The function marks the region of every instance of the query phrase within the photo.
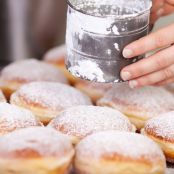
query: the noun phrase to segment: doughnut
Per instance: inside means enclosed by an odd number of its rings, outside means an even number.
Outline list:
[[[0,138],[0,170],[2,174],[66,174],[69,169],[71,165],[72,159],[74,155],[74,150],[70,141],[66,136],[50,128],[38,127],[29,128],[17,130],[11,133],[5,135]]]
[[[0,135],[3,135],[11,132],[18,129],[30,127],[36,126],[40,126],[42,125],[35,117],[32,112],[29,111],[25,109],[21,108],[17,106],[11,105],[7,103],[0,103]]]
[[[54,65],[60,69],[64,74],[72,85],[73,85],[80,80],[80,79],[73,76],[66,68],[65,63],[66,51],[66,47],[65,45],[61,45],[63,46],[56,47],[50,50],[44,55],[43,60],[48,63]]]
[[[47,124],[54,118],[62,111],[70,107],[80,105],[92,105],[90,98],[76,89],[67,85],[62,84],[53,82],[31,82],[31,83],[24,85],[12,95],[10,100],[11,104],[13,104],[31,110],[42,123]]]
[[[65,76],[64,76],[62,72],[53,66],[43,62],[33,59],[29,59],[27,60],[26,60],[15,62],[7,66],[1,71],[0,80],[0,87],[3,91],[5,95],[9,98],[9,96],[19,88],[23,84],[35,81],[48,81],[55,82],[66,83],[67,85],[67,80]]]
[[[89,82],[90,81],[81,80],[80,82],[80,79],[78,83],[76,83],[75,87],[83,92],[89,96],[93,102],[94,103],[96,103],[99,99],[103,97],[106,92],[110,89],[111,89],[112,85],[113,84],[106,83],[108,84],[103,83]]]
[[[66,51],[66,46],[64,45],[63,45],[53,48],[47,52],[46,53],[43,58],[44,61],[50,63],[59,67],[65,67],[65,63]]]
[[[1,89],[0,90],[0,103],[7,102],[7,101]]]
[[[123,83],[124,84],[118,84],[108,91],[104,97],[97,102],[97,105],[102,106],[108,106],[116,109],[120,111],[129,117],[130,120],[137,128],[139,130],[144,127],[145,122],[150,119],[159,115],[159,114],[172,111],[174,108],[174,97],[170,92],[163,88],[155,87],[147,87],[135,89],[131,89],[128,85]]]
[[[75,166],[76,174],[136,174],[164,174],[166,167],[166,163],[165,158],[162,151],[157,144],[150,139],[142,135],[128,132],[108,131],[103,132],[99,132],[91,135],[82,140],[76,147]]]
[[[52,120],[48,126],[53,128],[69,136],[72,141],[72,142],[75,146],[79,141],[87,136],[96,132],[108,130],[126,131],[130,131],[135,132],[135,128],[125,116],[121,113],[120,112],[110,108],[105,107],[93,106],[75,106],[61,112],[56,118]]]
[[[158,117],[153,118],[146,123],[144,129],[142,129],[142,133],[152,139],[160,145],[164,152],[166,156],[168,162],[174,163],[174,111],[168,113],[162,114]]]
[[[174,83],[171,84],[166,86],[164,87],[173,94],[174,94]]]

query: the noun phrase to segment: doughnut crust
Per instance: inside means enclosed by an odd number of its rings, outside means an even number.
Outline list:
[[[94,103],[98,102],[96,101],[103,97],[108,90],[111,89],[112,85],[112,84],[99,83],[86,81],[85,80],[81,80],[80,82],[80,79],[78,83],[76,83],[75,87],[83,92],[89,96],[93,102]]]
[[[105,132],[100,132],[89,136],[81,141],[76,147],[75,164],[76,173],[79,174],[112,174],[110,173],[117,174],[164,174],[166,165],[165,158],[161,150],[158,145],[151,140],[141,135],[133,133],[122,132],[112,131],[107,131]]]
[[[4,136],[0,139],[0,169],[1,173],[6,174],[12,174],[10,173],[17,174],[65,174],[68,172],[74,153],[73,148],[68,138],[62,134],[57,132],[50,128],[41,128],[31,128],[21,129],[13,132]]]
[[[80,79],[75,77],[72,75],[71,74],[66,68],[65,63],[66,51],[67,53],[66,47],[65,45],[61,45],[63,46],[56,47],[50,50],[44,55],[43,59],[44,61],[57,67],[62,71],[72,85],[73,85],[79,81]]]
[[[18,129],[24,128],[37,126],[41,126],[42,124],[37,120],[33,114],[33,113],[28,110],[21,108],[17,106],[8,104],[9,103],[0,103],[0,135],[3,135],[11,132]]]
[[[2,91],[0,89],[0,103],[4,103],[5,102],[6,104],[7,101]]]
[[[139,129],[143,128],[146,121],[150,119],[159,115],[159,114],[168,112],[173,110],[174,108],[174,96],[164,88],[150,87],[146,87],[138,89],[130,89],[127,84],[122,83],[124,84],[118,84],[116,85],[110,90],[108,92],[104,97],[97,102],[97,105],[102,106],[108,106],[117,109],[126,115],[127,115],[131,122]]]
[[[91,134],[101,131],[109,130],[126,131],[135,132],[135,128],[125,116],[121,113],[120,112],[110,108],[105,107],[89,106],[77,106],[70,108],[60,113],[56,118],[52,120],[48,126],[53,128],[69,136],[72,141],[74,145],[78,144],[80,140]]]
[[[0,87],[3,91],[5,95],[9,98],[10,95],[15,91],[22,85],[30,82],[37,81],[47,81],[64,83],[68,83],[66,78],[61,71],[56,68],[53,66],[37,60],[33,59],[27,59],[29,60],[25,60],[12,63],[4,68],[1,72],[0,81]]]
[[[76,89],[67,85],[51,82],[32,82],[32,83],[24,85],[17,91],[11,96],[11,98],[10,102],[15,105],[26,108],[32,111],[36,116],[42,123],[47,124],[54,118],[62,111],[70,107],[80,105],[92,105],[91,101],[88,96],[87,96]]]
[[[154,118],[150,120],[145,124],[145,128],[142,130],[142,134],[146,135],[147,136],[155,141],[160,145],[164,152],[166,156],[168,162],[174,163],[174,123],[174,111],[171,112],[163,114],[158,117]]]

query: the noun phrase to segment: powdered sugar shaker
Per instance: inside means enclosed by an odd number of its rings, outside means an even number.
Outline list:
[[[67,25],[66,39],[67,49],[67,55],[66,64],[67,68],[74,76],[91,81],[107,83],[114,82],[121,82],[120,72],[122,68],[139,60],[143,58],[144,55],[136,57],[130,60],[125,59],[122,54],[123,48],[130,43],[148,34],[149,23],[150,9],[152,5],[151,0],[68,0]]]

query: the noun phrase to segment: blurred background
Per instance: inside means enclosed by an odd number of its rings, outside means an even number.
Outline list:
[[[44,53],[49,49],[57,45],[64,43],[65,34],[66,18],[66,0],[0,0],[0,66],[4,65],[14,60],[18,60],[23,59],[29,57],[34,57],[41,58]]]
[[[66,0],[0,0],[0,66],[5,65],[12,61],[17,60],[23,59],[28,57],[32,57],[41,58],[44,53],[51,48],[55,46],[61,45],[64,41],[65,37],[66,17]],[[155,24],[155,29],[168,24],[174,22],[174,15],[163,18]]]

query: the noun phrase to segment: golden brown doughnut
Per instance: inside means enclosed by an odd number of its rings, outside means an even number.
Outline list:
[[[11,105],[7,103],[0,103],[0,135],[3,135],[11,132],[17,129],[25,128],[30,127],[36,126],[40,126],[42,125],[29,110],[24,109],[14,105]]]
[[[11,96],[11,100],[10,101],[12,104],[26,108],[32,111],[40,121],[44,123],[44,124],[48,124],[50,120],[51,120],[57,116],[61,111],[73,106],[82,105],[92,105],[90,98],[76,89],[67,85],[51,82],[32,82],[23,86]]]
[[[77,106],[70,108],[60,113],[56,118],[52,120],[48,126],[53,128],[69,136],[72,141],[73,144],[76,145],[82,139],[89,135],[100,131],[111,130],[126,131],[135,132],[135,128],[125,116],[121,113],[120,112],[113,109],[107,107],[89,106]]]
[[[147,87],[136,89],[130,89],[128,85],[123,83],[124,84],[118,84],[113,87],[104,97],[97,102],[97,105],[102,106],[108,106],[117,109],[129,117],[130,121],[138,128],[136,129],[140,129],[145,126],[144,125],[146,121],[150,119],[159,115],[159,114],[171,111],[174,109],[174,96],[164,88],[152,87]]]
[[[0,138],[0,170],[2,174],[66,174],[69,169],[71,165],[72,159],[74,155],[74,150],[68,138],[62,134],[50,128],[37,127],[31,128],[22,129],[15,131]]]
[[[133,133],[113,131],[108,131],[104,132],[100,132],[89,136],[81,141],[76,147],[75,164],[76,173],[79,174],[138,174],[164,174],[166,166],[166,162],[163,153],[157,144],[150,139],[142,135]]]
[[[63,46],[56,47],[48,51],[44,56],[43,60],[46,62],[56,66],[57,67],[62,70],[62,71],[72,85],[73,85],[81,79],[75,77],[70,73],[69,72],[66,68],[65,63],[66,51],[66,47],[65,45],[61,45]]]
[[[67,83],[67,79],[66,78],[61,71],[56,68],[53,66],[43,62],[33,59],[30,59],[26,60],[15,62],[11,64],[6,67],[1,71],[0,80],[0,87],[8,98],[9,98],[10,95],[19,88],[23,84],[35,81],[49,81],[54,82]]]
[[[83,92],[89,96],[94,103],[96,103],[96,101],[103,97],[108,90],[111,89],[111,88],[113,84],[109,84],[108,82],[108,84],[102,83],[91,82],[83,80],[80,81],[80,79],[78,83],[76,83],[75,87]]]
[[[168,161],[174,163],[174,111],[171,112],[163,114],[158,117],[154,118],[150,120],[145,124],[145,128],[142,131],[142,133],[155,141],[160,145],[164,152],[166,156],[167,160]]]

